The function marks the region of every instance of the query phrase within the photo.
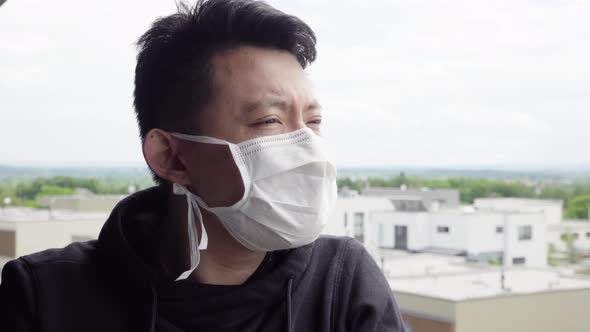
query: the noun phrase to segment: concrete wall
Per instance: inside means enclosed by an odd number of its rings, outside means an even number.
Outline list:
[[[370,220],[378,247],[395,248],[394,230],[396,225],[408,227],[408,249],[419,251],[429,247],[460,250],[466,251],[470,255],[476,256],[481,254],[498,253],[505,251],[506,266],[511,266],[513,258],[525,257],[526,261],[524,265],[532,267],[546,267],[547,260],[545,215],[541,212],[531,213],[482,212],[471,213],[451,212],[420,212],[413,213],[405,212],[389,211],[385,212],[372,212]],[[518,240],[518,227],[531,225],[533,235],[531,240]],[[442,233],[438,231],[438,227],[449,227],[449,233]],[[496,230],[497,226],[503,229],[499,234]]]
[[[68,210],[84,212],[101,211],[111,211],[115,206],[125,195],[94,195],[84,196],[86,195],[79,196],[73,195],[75,196],[46,196],[38,198],[38,206],[43,207],[50,208],[54,210]]]
[[[455,332],[531,332],[552,331],[585,332],[589,331],[590,325],[590,317],[588,313],[590,301],[590,290],[559,291],[524,295],[518,295],[463,301],[456,304]]]
[[[369,221],[369,216],[371,212],[386,211],[388,210],[393,211],[393,206],[389,200],[384,198],[350,197],[339,197],[331,217],[324,230],[324,234],[327,234],[343,236],[352,236],[354,227],[354,213],[363,213],[366,225]]]
[[[394,296],[402,314],[416,317],[427,318],[434,321],[453,323],[455,320],[456,313],[455,302],[448,300],[435,298],[409,293],[394,290]],[[390,284],[394,284],[396,280],[391,280]]]
[[[416,189],[407,189],[403,190],[399,188],[371,187],[373,188],[368,188],[362,191],[362,196],[373,197],[389,197],[393,198],[398,197],[413,197],[422,200],[429,209],[435,202],[438,206],[454,208],[460,206],[460,194],[458,190],[452,189],[430,189],[426,190]]]
[[[115,207],[124,196],[123,195],[119,196],[107,195],[109,196],[102,196],[98,195],[90,199],[84,199],[79,201],[78,206],[79,211],[111,211]]]
[[[518,198],[481,198],[474,201],[474,205],[477,209],[508,212],[523,212],[527,213],[534,212],[542,212],[545,216],[547,224],[556,224],[562,222],[563,203],[562,201],[552,200],[530,199]]]
[[[402,314],[402,318],[408,332],[455,332],[455,328],[454,323],[439,321],[426,317],[416,316],[408,314]]]
[[[356,213],[361,213],[364,217],[363,229],[364,245],[367,250],[377,262],[379,262],[378,241],[378,226],[372,223],[372,215],[377,212],[384,211],[393,211],[393,206],[389,200],[385,198],[369,197],[338,197],[334,211],[328,223],[324,229],[323,234],[354,237],[354,222]]]
[[[506,214],[506,224],[505,228],[506,242],[506,250],[504,256],[506,266],[512,266],[513,258],[522,257],[526,257],[526,266],[543,268],[547,266],[547,252],[546,225],[543,214],[539,213],[533,214],[521,214]],[[518,229],[522,226],[528,225],[532,227],[532,240],[519,240]]]
[[[16,234],[14,230],[4,229],[0,229],[0,256],[9,257],[15,257],[16,253]]]
[[[583,251],[590,251],[590,235],[590,221],[571,221],[567,222],[563,222],[559,224],[547,225],[547,242],[553,244],[558,251],[567,251],[565,242],[561,240],[561,235],[569,231],[574,234],[577,234],[578,238],[574,242],[575,247]]]
[[[434,247],[465,250],[472,254],[477,254],[481,252],[487,252],[498,251],[502,249],[502,235],[495,232],[495,227],[502,224],[502,218],[498,215],[450,213],[414,213],[392,212],[374,213],[373,222],[384,225],[380,228],[383,230],[380,246],[391,248],[395,246],[394,235],[394,225],[408,226],[408,250],[422,250],[428,247]],[[438,226],[449,227],[449,233],[440,233],[436,230]]]
[[[412,332],[433,331],[431,332],[446,331],[454,324],[454,332],[531,332],[552,331],[587,332],[590,325],[590,315],[588,315],[588,305],[590,301],[590,288],[581,290],[563,290],[521,295],[513,295],[467,300],[456,302],[408,293],[394,291],[395,297],[404,318],[409,324],[418,323],[415,327],[421,328]],[[424,329],[425,326],[432,329]]]
[[[473,215],[466,215],[469,221],[473,225],[470,230],[470,234],[468,240],[467,251],[469,255],[477,255],[483,253],[487,253],[503,251],[504,236],[505,236],[504,232],[499,233],[495,231],[497,227],[504,227],[504,222],[502,214],[494,214],[478,213]]]
[[[47,208],[65,210],[70,210],[75,211],[79,210],[78,205],[80,200],[69,197],[46,196],[42,196],[37,199],[37,205],[42,208]]]
[[[430,219],[429,213],[423,212],[377,212],[372,214],[372,223],[379,229],[378,234],[378,244],[380,247],[391,248],[395,248],[395,238],[394,231],[396,225],[407,227],[407,244],[409,250],[422,250],[430,245],[430,241],[429,237]]]
[[[15,223],[16,235],[16,248],[14,257],[18,257],[51,248],[60,248],[72,243],[74,237],[80,237],[96,239],[105,220],[83,220],[81,221],[61,221],[21,222]]]
[[[432,247],[450,249],[467,249],[469,245],[469,235],[471,231],[471,228],[478,225],[472,225],[473,222],[469,216],[458,214],[439,214],[435,213],[430,215],[431,219],[430,230],[429,228],[430,246]],[[438,232],[438,227],[449,227],[449,233],[442,233]]]

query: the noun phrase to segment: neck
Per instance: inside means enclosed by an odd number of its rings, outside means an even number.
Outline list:
[[[256,270],[264,259],[265,253],[250,250],[243,246],[230,235],[215,215],[201,208],[208,239],[208,248],[200,251],[200,262],[198,266],[188,279],[205,284],[228,285],[239,285],[244,283]],[[168,202],[168,213],[162,225],[160,237],[159,259],[162,267],[167,274],[177,276],[189,268],[190,262],[187,228],[187,206],[185,196],[170,195]],[[199,221],[195,220],[200,238],[202,232]]]

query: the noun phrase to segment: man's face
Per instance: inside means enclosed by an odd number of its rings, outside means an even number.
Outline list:
[[[215,137],[236,143],[257,137],[291,132],[307,126],[319,133],[321,118],[320,108],[312,93],[311,88],[302,68],[293,55],[284,51],[251,47],[243,47],[220,53],[212,58],[215,75],[214,99],[210,106],[199,114],[200,135]]]
[[[214,55],[212,62],[214,73],[214,98],[206,109],[198,113],[199,135],[213,137],[236,143],[259,137],[287,133],[308,127],[320,134],[321,110],[312,93],[310,84],[296,58],[288,52],[254,47],[241,47]],[[223,146],[184,142],[183,147],[183,156],[193,192],[202,197],[211,206],[226,206],[234,203],[241,198],[244,190],[238,170],[227,147]]]

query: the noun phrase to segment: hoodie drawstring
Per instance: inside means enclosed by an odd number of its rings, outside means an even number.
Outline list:
[[[151,288],[151,294],[152,298],[151,313],[150,328],[149,332],[155,332],[156,319],[157,315],[157,293],[156,288],[152,283]]]
[[[292,292],[292,287],[294,278],[295,277],[291,276],[288,281],[287,290],[287,332],[292,332],[292,314],[291,310]]]

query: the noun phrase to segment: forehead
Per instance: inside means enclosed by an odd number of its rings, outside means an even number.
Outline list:
[[[313,99],[311,85],[303,69],[294,55],[286,51],[264,48],[244,46],[221,52],[213,56],[212,61],[217,92],[225,97],[231,97],[251,99],[269,95],[279,95],[297,98]]]

